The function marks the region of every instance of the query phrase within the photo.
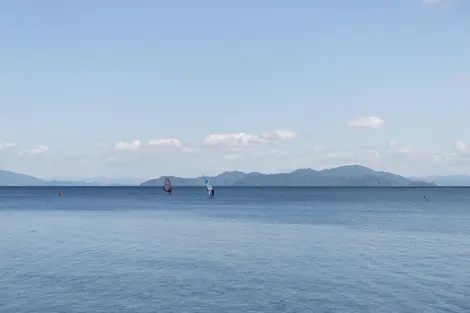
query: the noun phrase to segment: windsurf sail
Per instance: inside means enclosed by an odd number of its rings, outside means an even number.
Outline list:
[[[166,177],[165,179],[163,188],[165,192],[171,192],[172,188],[172,185],[170,180],[169,177]]]
[[[209,193],[209,195],[210,195],[213,188],[210,182],[207,177],[203,174],[203,176],[206,186],[206,188]]]

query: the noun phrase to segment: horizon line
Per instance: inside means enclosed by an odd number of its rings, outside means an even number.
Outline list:
[[[206,177],[213,178],[225,173],[230,173],[237,172],[245,174],[258,174],[267,175],[290,174],[299,170],[311,170],[317,172],[347,167],[362,167],[379,173],[381,172],[401,176],[408,179],[416,179],[432,177],[464,176],[470,176],[470,174],[438,174],[416,175],[399,174],[388,170],[376,170],[378,169],[355,163],[357,164],[351,164],[339,165],[335,167],[325,167],[321,169],[316,169],[305,167],[294,169],[289,172],[269,172],[253,171],[247,172],[240,170],[228,170],[212,175]],[[93,176],[87,177],[66,177],[60,178],[59,176],[44,178],[39,177],[41,176],[35,176],[12,170],[6,169],[2,169],[1,171],[9,172],[21,175],[29,176],[33,178],[41,180],[45,182],[60,181],[80,182],[97,183],[103,180],[110,180],[120,184],[119,181],[128,181],[130,180],[148,182],[146,181],[160,179],[164,177],[169,177],[185,179],[196,179],[203,178],[204,176],[187,177],[171,175],[166,175],[154,176],[146,178],[123,177],[119,178]],[[125,183],[121,185],[135,186],[134,185]]]
[[[406,185],[398,186],[376,185],[359,185],[355,186],[349,185],[339,185],[335,186],[329,185],[318,185],[314,186],[302,185],[294,186],[290,185],[268,186],[261,186],[257,185],[249,186],[250,185],[242,186],[220,185],[216,188],[287,188],[293,189],[294,188],[470,188],[470,185]],[[143,188],[152,189],[159,188],[159,186],[145,186],[138,184],[140,185],[121,185],[117,186],[111,185],[96,186],[84,185],[77,185],[73,186],[67,185],[19,185],[0,185],[0,188],[69,188],[67,189],[76,188]],[[181,188],[205,188],[201,185],[188,185],[182,186],[174,185],[174,187]]]

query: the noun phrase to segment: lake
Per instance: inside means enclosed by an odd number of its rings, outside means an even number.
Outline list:
[[[34,187],[0,188],[0,311],[20,313],[91,312],[179,312],[342,312],[404,312],[408,313],[453,312],[470,312],[470,188],[231,188],[215,187],[215,199],[209,199],[204,188],[175,188],[172,196],[166,195],[158,188],[120,187]]]

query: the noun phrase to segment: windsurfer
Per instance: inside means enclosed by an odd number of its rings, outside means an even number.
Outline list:
[[[211,193],[211,197],[214,197],[214,192],[215,194],[214,189],[215,188],[212,188]]]
[[[170,194],[171,196],[172,192],[172,187],[171,187],[167,190],[166,191],[165,187],[161,188],[166,192]]]

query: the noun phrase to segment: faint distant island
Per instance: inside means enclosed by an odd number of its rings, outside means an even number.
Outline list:
[[[388,172],[378,171],[359,165],[347,165],[323,170],[299,169],[289,173],[265,174],[256,172],[246,173],[237,171],[225,172],[209,178],[214,186],[234,186],[271,186],[275,187],[326,186],[348,186],[352,187],[391,186],[403,187],[422,186],[470,186],[470,176],[464,175],[433,176],[414,178],[408,178]],[[46,180],[23,174],[8,171],[0,170],[0,186],[159,186],[163,186],[165,175],[159,178],[146,181],[140,184],[127,181],[114,181],[103,178],[95,180]],[[173,186],[200,186],[204,185],[202,177],[188,178],[170,176]]]
[[[421,177],[411,178],[409,179],[415,180],[419,180],[429,182],[436,184],[440,186],[463,186],[465,187],[470,186],[470,175],[444,175],[440,176],[433,176]]]
[[[335,168],[320,170],[318,171],[310,169],[299,169],[289,173],[267,174],[254,172],[250,173],[245,173],[237,171],[227,172],[222,173],[214,177],[209,177],[213,186],[237,186],[284,187],[343,186],[412,186],[438,186],[434,183],[418,180],[412,180],[392,173],[380,171],[376,171],[366,167],[358,165],[348,165]],[[192,178],[185,178],[169,176],[172,182],[173,186],[199,186],[204,183],[202,177]],[[165,176],[160,177],[160,178],[149,180],[141,184],[141,186],[162,186],[164,182]]]
[[[117,183],[104,183],[96,181],[67,180],[45,180],[32,176],[5,170],[0,170],[0,186],[59,186],[120,186],[123,184]]]

